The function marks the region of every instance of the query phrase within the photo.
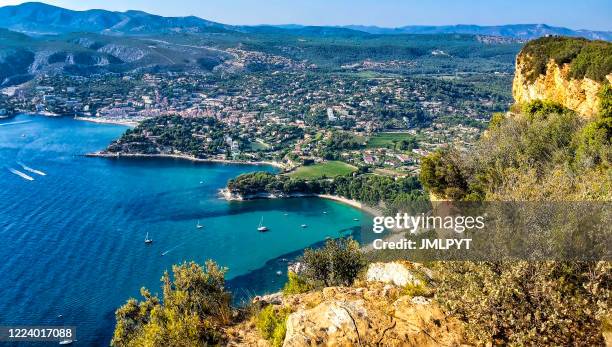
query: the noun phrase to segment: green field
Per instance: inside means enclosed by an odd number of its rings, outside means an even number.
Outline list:
[[[368,139],[366,147],[369,148],[393,148],[399,143],[403,140],[408,140],[412,139],[416,137],[407,133],[377,133]]]
[[[262,142],[256,141],[252,142],[251,141],[250,146],[251,150],[256,151],[262,151],[266,150],[270,148],[270,146]]]
[[[315,179],[325,177],[323,176],[330,178],[342,175],[349,174],[357,170],[354,166],[338,161],[327,161],[329,162],[320,163],[307,166],[303,166],[288,174],[290,176],[295,178],[308,179]]]

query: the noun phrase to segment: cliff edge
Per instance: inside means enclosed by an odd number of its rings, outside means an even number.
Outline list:
[[[548,100],[553,101],[573,110],[587,118],[591,118],[599,113],[599,95],[603,85],[612,83],[612,43],[601,41],[591,41],[579,38],[553,37],[547,37],[528,42],[516,58],[516,70],[513,85],[513,96],[517,104],[521,104],[536,100]]]

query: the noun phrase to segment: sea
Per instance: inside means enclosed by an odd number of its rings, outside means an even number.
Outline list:
[[[286,281],[287,265],[309,247],[318,247],[328,238],[353,236],[358,240],[369,217],[361,211],[339,202],[315,198],[229,202],[219,198],[218,191],[233,177],[253,171],[277,171],[274,167],[194,162],[177,159],[128,158],[118,159],[87,157],[83,154],[103,149],[126,130],[125,126],[84,122],[67,117],[48,117],[33,115],[21,115],[0,121],[0,326],[33,326],[56,325],[76,327],[76,344],[86,346],[108,346],[114,329],[114,311],[131,297],[138,298],[141,286],[161,294],[161,277],[164,271],[171,271],[172,266],[189,260],[204,264],[208,258],[229,269],[226,276],[228,288],[233,292],[235,305],[246,302],[254,296],[278,291]],[[258,232],[257,228],[262,219],[269,232]],[[144,243],[146,235],[154,241],[149,246]]]

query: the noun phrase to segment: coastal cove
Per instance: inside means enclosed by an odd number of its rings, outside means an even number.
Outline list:
[[[0,250],[3,294],[0,298],[0,311],[6,324],[77,325],[78,339],[85,345],[108,345],[114,327],[114,310],[131,297],[138,297],[142,285],[159,294],[161,274],[174,264],[192,260],[202,263],[211,258],[230,269],[226,277],[237,302],[254,295],[277,291],[285,281],[288,262],[300,255],[303,249],[319,244],[326,239],[352,235],[359,240],[369,216],[360,210],[343,202],[313,197],[244,201],[226,201],[217,195],[230,179],[247,172],[260,171],[276,172],[273,166],[191,161],[174,158],[112,158],[86,157],[85,154],[100,151],[125,131],[125,126],[78,121],[67,117],[45,117],[19,115],[10,119],[0,120],[0,178],[3,183],[0,195]],[[262,218],[270,232],[260,233],[255,229]],[[147,246],[143,241],[147,232],[154,242]],[[201,229],[195,227],[199,221]]]

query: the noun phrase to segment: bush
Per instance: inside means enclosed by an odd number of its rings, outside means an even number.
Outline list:
[[[357,242],[349,238],[347,239],[327,240],[324,247],[320,249],[306,249],[301,259],[305,267],[304,278],[309,285],[315,287],[326,286],[350,286],[359,273],[365,265],[364,256]]]
[[[600,118],[612,118],[612,85],[607,84],[604,85],[599,93],[600,107],[599,114]]]
[[[468,192],[468,185],[462,169],[458,163],[460,160],[458,152],[449,150],[439,150],[423,158],[421,164],[420,180],[426,188],[438,196],[455,200],[461,200]]]
[[[283,286],[283,293],[286,295],[299,294],[307,292],[312,289],[312,286],[308,284],[306,280],[302,278],[298,275],[292,272],[288,272],[288,279],[287,283]]]
[[[566,346],[586,346],[603,345],[602,324],[609,309],[610,287],[612,280],[612,268],[609,262],[522,262],[483,263],[465,262],[444,262],[439,264],[438,269],[440,285],[437,289],[436,298],[453,314],[467,323],[465,327],[467,336],[471,343],[481,345],[492,345],[543,346],[547,345]]]
[[[174,281],[167,272],[162,276],[163,288],[163,303],[156,296],[152,296],[149,291],[143,288],[140,292],[144,299],[141,303],[132,298],[115,312],[117,322],[111,344],[115,346],[200,346],[220,343],[222,337],[220,333],[220,327],[228,323],[231,316],[231,310],[230,305],[231,297],[224,287],[225,282],[224,277],[226,269],[218,267],[213,261],[208,261],[205,269],[193,262],[173,266]]]
[[[407,295],[413,297],[418,296],[429,297],[433,295],[433,291],[429,288],[422,282],[417,283],[419,284],[410,283],[403,287],[402,290],[402,295]]]
[[[577,142],[576,159],[579,164],[585,167],[591,167],[604,164],[608,168],[612,163],[612,118],[603,118],[590,123],[579,132],[576,139]]]
[[[495,114],[494,112],[489,122],[489,126],[488,129],[494,129],[498,127],[502,123],[505,118],[505,117],[504,113],[500,112],[496,112]]]
[[[549,116],[555,115],[562,114],[570,111],[558,103],[547,100],[534,100],[522,106],[522,110],[524,114],[529,115],[530,119],[539,118],[545,118]]]
[[[278,346],[282,346],[286,332],[286,322],[288,317],[291,312],[289,308],[285,307],[281,308],[276,308],[271,305],[269,305],[259,312],[256,318],[256,326],[257,328],[264,338],[271,342],[272,346],[276,347]]]

